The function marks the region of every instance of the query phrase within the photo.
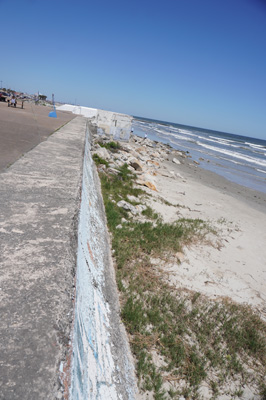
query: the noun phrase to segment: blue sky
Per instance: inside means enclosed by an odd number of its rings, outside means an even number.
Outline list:
[[[93,1],[44,0],[0,0],[1,24],[1,63],[0,76],[3,86],[31,93],[42,92],[50,97],[54,92],[56,100],[162,120],[266,139],[266,2],[262,0],[133,0]]]

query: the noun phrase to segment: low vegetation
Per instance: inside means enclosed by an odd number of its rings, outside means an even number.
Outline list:
[[[100,146],[105,148],[113,152],[115,152],[120,149],[122,148],[120,144],[118,143],[120,142],[109,141],[111,142],[104,142],[106,143],[100,142],[97,143],[100,145]]]
[[[178,399],[182,396],[186,399],[217,398],[220,393],[227,394],[234,398],[241,398],[244,389],[248,384],[256,388],[262,399],[266,399],[266,325],[250,308],[234,304],[228,300],[211,301],[199,293],[177,288],[171,284],[161,261],[166,260],[182,250],[183,246],[188,246],[197,241],[204,241],[212,230],[209,224],[199,219],[180,219],[172,224],[167,224],[149,207],[141,213],[143,220],[134,219],[126,210],[117,206],[117,202],[123,199],[128,201],[127,195],[134,195],[141,200],[147,194],[134,186],[135,177],[125,164],[116,175],[100,172],[103,196],[116,264],[117,283],[120,291],[122,321],[126,326],[135,360],[139,387],[143,392],[151,392],[154,399]],[[96,162],[108,165],[104,161],[94,158]]]

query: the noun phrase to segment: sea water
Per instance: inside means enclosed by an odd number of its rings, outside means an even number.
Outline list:
[[[179,124],[134,117],[133,124],[134,134],[144,137],[145,133],[149,139],[161,142],[168,144],[175,149],[184,151],[189,153],[193,160],[199,162],[201,167],[212,171],[235,183],[266,193],[266,140],[259,139],[193,127]]]

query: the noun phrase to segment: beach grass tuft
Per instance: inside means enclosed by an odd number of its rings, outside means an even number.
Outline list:
[[[93,154],[93,156],[92,157],[96,165],[107,165],[105,166],[109,167],[109,165],[108,161],[107,161],[98,155],[97,154]]]
[[[109,141],[111,142],[104,142],[106,143],[100,142],[97,143],[100,145],[100,146],[105,148],[113,152],[117,151],[118,150],[122,149],[121,144],[120,146],[119,142]]]

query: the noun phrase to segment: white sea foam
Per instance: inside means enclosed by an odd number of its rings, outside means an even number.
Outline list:
[[[188,131],[183,129],[179,129],[179,132],[185,134],[192,134]]]
[[[266,174],[266,170],[256,169],[257,171],[262,173]]]
[[[252,147],[262,149],[260,148],[265,148],[265,146],[252,143],[246,142],[244,143]]]
[[[244,160],[247,162],[255,164],[266,167],[266,161],[257,159],[256,158],[241,154],[241,153],[234,152],[229,150],[223,149],[208,145],[198,142],[197,143],[198,145],[213,151],[228,155],[238,159]]]
[[[235,142],[235,140],[232,140],[224,138],[212,136],[209,137],[212,138],[219,140],[217,141]]]
[[[235,161],[235,160],[224,157],[220,157],[225,160],[233,163],[237,165],[245,166],[245,164],[238,161]]]

